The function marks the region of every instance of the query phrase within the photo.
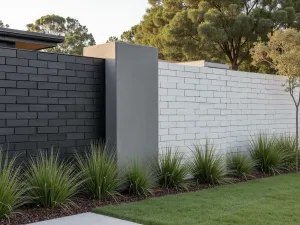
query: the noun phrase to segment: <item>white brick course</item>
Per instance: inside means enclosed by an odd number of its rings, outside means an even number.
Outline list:
[[[214,142],[219,152],[224,154],[235,150],[245,151],[247,146],[247,141],[250,135],[256,134],[261,131],[274,132],[272,133],[294,132],[295,126],[295,108],[291,98],[282,86],[286,78],[281,76],[264,74],[252,73],[212,68],[187,66],[171,63],[159,62],[159,146],[162,148],[168,146],[176,147],[188,155],[190,154],[190,147],[195,143],[205,143],[205,137]]]

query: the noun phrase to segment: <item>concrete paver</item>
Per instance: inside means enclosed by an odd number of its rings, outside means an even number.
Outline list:
[[[84,213],[82,214],[81,214],[65,217],[55,219],[51,220],[34,223],[28,224],[29,225],[141,225],[136,223],[135,223],[118,219],[93,213]]]

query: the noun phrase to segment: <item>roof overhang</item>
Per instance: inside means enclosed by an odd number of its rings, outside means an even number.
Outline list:
[[[58,44],[64,42],[64,37],[62,36],[48,34],[33,32],[24,31],[6,28],[0,28],[0,41],[4,42],[13,43],[15,44],[15,48],[20,49],[35,50],[39,50],[54,47]]]

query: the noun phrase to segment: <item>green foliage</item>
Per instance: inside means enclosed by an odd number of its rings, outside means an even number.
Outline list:
[[[9,25],[8,24],[4,24],[1,19],[0,21],[0,28],[9,28]]]
[[[228,156],[227,159],[227,168],[231,176],[238,178],[246,178],[251,175],[254,170],[255,165],[253,161],[247,155],[236,152],[238,153],[233,153]]]
[[[134,43],[135,41],[135,34],[137,33],[138,25],[133,26],[129,31],[127,31],[123,32],[121,36],[121,41],[129,43]]]
[[[300,67],[299,63],[300,57],[299,50],[300,52],[300,32],[295,29],[287,29],[285,30],[279,30],[269,34],[268,36],[269,40],[268,42],[257,42],[251,52],[253,59],[253,64],[255,65],[261,62],[265,62],[270,64],[278,73],[278,74],[287,76],[293,82],[288,86],[287,91],[293,91],[295,85],[299,86],[299,71]]]
[[[171,147],[167,147],[166,149],[166,153],[161,155],[159,155],[159,159],[155,163],[154,168],[158,183],[161,187],[166,188],[178,188],[176,189],[186,188],[185,181],[185,177],[187,176],[188,170],[187,166],[183,163],[184,156],[183,154],[177,151],[173,152]]]
[[[256,43],[251,53],[253,58],[253,63],[256,64],[262,62],[268,63],[281,75],[287,76],[286,83],[283,85],[286,87],[285,91],[289,93],[292,99],[296,109],[295,132],[296,140],[295,149],[297,149],[295,156],[295,170],[298,171],[298,163],[299,153],[298,149],[299,143],[298,144],[299,136],[299,110],[300,100],[299,96],[300,94],[299,90],[300,84],[300,53],[300,32],[295,29],[287,29],[283,30],[279,30],[269,34],[269,41],[266,43],[260,42]]]
[[[81,186],[86,197],[92,199],[103,200],[108,198],[113,197],[118,194],[117,190],[122,183],[118,175],[118,171],[117,164],[115,157],[113,153],[113,149],[109,149],[105,144],[96,143],[92,143],[89,151],[86,151],[84,155],[80,155],[76,152],[76,157],[79,171],[82,171],[82,184]]]
[[[295,136],[286,134],[283,134],[278,137],[277,137],[276,141],[279,149],[283,151],[286,156],[285,160],[284,161],[284,168],[285,168],[290,171],[295,170],[296,160],[296,140]]]
[[[153,186],[154,180],[152,176],[147,173],[147,171],[143,170],[143,169],[136,161],[127,169],[126,174],[126,182],[127,188],[129,191],[129,193],[132,193],[136,195],[145,195],[145,196],[152,193],[151,190]]]
[[[53,52],[67,54],[83,55],[83,48],[89,46],[96,44],[93,35],[90,33],[88,33],[88,28],[80,24],[78,20],[69,17],[65,18],[57,15],[45,15],[36,20],[35,23],[27,24],[28,31],[38,32],[43,33],[66,36],[64,43],[60,44],[56,47],[46,50],[49,52]]]
[[[288,156],[284,150],[280,147],[277,142],[277,138],[273,135],[268,134],[264,133],[261,133],[256,136],[252,136],[249,141],[249,146],[248,146],[251,157],[254,161],[256,165],[257,169],[265,173],[270,173],[275,174],[280,172],[280,170],[285,169],[285,162]]]
[[[17,166],[15,166],[15,162],[16,158],[8,159],[8,155],[4,156],[2,148],[0,151],[0,218],[5,217],[9,217],[13,214],[15,209],[21,206],[26,203],[28,199],[25,196],[25,191],[26,191],[23,180],[21,179],[20,168]]]
[[[78,179],[80,177],[80,173],[75,173],[72,165],[63,161],[59,161],[59,155],[54,153],[52,149],[51,152],[47,153],[43,151],[40,151],[36,158],[32,158],[28,166],[25,174],[27,185],[29,189],[27,194],[31,197],[34,204],[40,206],[48,208],[52,208],[59,207],[68,208],[68,206],[74,204],[71,199],[77,192],[80,183]]]
[[[121,34],[120,38],[115,36],[110,36],[107,41],[107,43],[111,42],[122,41],[120,42],[132,43],[132,45],[135,41],[135,36],[137,32],[138,26],[139,25],[134,25],[136,26],[133,26],[130,30],[126,31]]]
[[[110,36],[106,42],[106,43],[115,42],[119,41],[119,38],[115,36]]]
[[[226,179],[226,175],[227,173],[225,164],[224,160],[221,155],[219,155],[215,154],[215,148],[213,144],[210,144],[208,140],[207,140],[205,144],[206,145],[194,145],[192,162],[191,165],[191,171],[195,178],[198,183],[205,184],[219,184],[223,183]]]
[[[142,22],[122,34],[126,35],[130,34],[130,38],[134,43],[158,47],[160,51],[159,54],[160,59],[180,61],[206,60],[229,63],[234,70],[240,68],[251,70],[259,70],[255,67],[248,67],[249,61],[251,62],[249,51],[257,40],[266,40],[268,32],[278,29],[290,27],[300,27],[300,5],[299,0],[287,1],[277,0],[271,1],[233,0],[235,1],[227,0],[218,1],[212,0],[149,0],[151,7],[147,10]],[[264,71],[272,71],[266,63]]]

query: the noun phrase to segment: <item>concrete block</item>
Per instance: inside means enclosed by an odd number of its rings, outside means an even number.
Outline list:
[[[29,66],[32,67],[43,68],[47,68],[48,64],[47,61],[37,60],[29,60]]]
[[[27,67],[29,65],[28,60],[29,59],[13,58],[7,57],[6,59],[6,64],[10,65],[23,66]],[[1,63],[1,56],[0,58],[0,64],[5,64],[5,63]]]
[[[82,64],[70,63],[66,63],[66,68],[69,70],[75,70],[75,71],[79,70],[80,72],[80,70],[84,71],[85,69],[84,65]]]
[[[38,133],[41,134],[45,134],[58,133],[58,127],[38,127]]]
[[[4,48],[0,48],[0,56],[11,57],[16,57],[16,55],[17,51],[14,49]]]
[[[37,59],[37,56],[38,52],[36,51],[30,51],[22,50],[18,50],[17,53],[17,57],[19,58],[30,59]],[[16,55],[14,56],[12,57],[16,57]]]
[[[53,69],[66,69],[66,64],[63,62],[48,62],[48,68]]]
[[[6,73],[6,79],[9,80],[28,80],[29,78],[28,79],[28,74],[16,73]]]
[[[58,70],[53,68],[48,69],[50,68],[38,68],[38,74],[52,75],[56,75],[58,74]]]
[[[58,57],[57,59],[57,54],[52,53],[38,52],[38,59],[40,60],[53,61],[57,61]]]
[[[0,103],[2,104],[6,103],[10,103],[11,104],[16,103],[16,97],[14,96],[1,96],[0,99]]]
[[[49,97],[56,97],[63,98],[67,96],[67,95],[66,91],[52,90],[50,90],[48,91]]]
[[[15,134],[32,134],[36,133],[36,128],[34,127],[16,127],[15,130]]]
[[[8,65],[0,65],[0,71],[3,72],[12,72],[12,73],[17,71],[17,67],[16,66]]]
[[[58,89],[59,87],[57,83],[40,82],[38,82],[38,83],[38,89],[44,89],[49,90]]]
[[[75,76],[76,74],[77,73],[73,70],[58,70],[58,75],[61,76]]]
[[[75,63],[75,56],[73,55],[58,55],[58,61],[61,62],[66,62]]]
[[[35,89],[37,88],[37,84],[36,82],[28,81],[17,81],[17,88],[31,89]]]
[[[38,96],[40,97],[44,97],[48,96],[48,91],[46,90],[34,90],[30,89],[29,92],[29,96],[33,96],[38,97]],[[16,89],[19,90],[23,90],[21,89]]]
[[[17,120],[15,119],[11,120],[13,119],[8,119],[7,122],[7,126],[10,127],[25,127],[29,125],[29,124],[28,120]],[[28,140],[23,140],[26,141]]]
[[[29,76],[29,80],[32,81],[45,81],[45,83],[48,79],[48,76],[47,75],[43,75],[39,74],[40,75],[34,75],[30,74]]]
[[[36,127],[48,126],[48,120],[44,119],[46,120],[37,119],[39,120],[35,119],[30,119],[29,122],[29,126]]]
[[[6,107],[6,111],[11,112],[24,112],[28,111],[28,105],[16,104],[7,104]]]
[[[17,112],[17,119],[37,119],[37,113],[35,112]]]
[[[38,97],[38,104],[58,104],[58,98],[52,98],[42,97]]]
[[[32,67],[18,66],[17,67],[17,71],[18,73],[33,74],[37,74],[37,68]]]
[[[25,97],[21,96],[17,96],[17,103],[20,104],[37,104],[38,102],[38,101],[37,97],[27,97],[27,96]]]
[[[50,82],[53,83],[51,82],[58,83],[66,83],[67,80],[65,76],[48,76],[48,82]]]
[[[48,105],[44,105],[38,104],[40,105],[30,105],[29,107],[29,111],[36,112],[47,112],[48,110]]]

